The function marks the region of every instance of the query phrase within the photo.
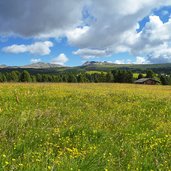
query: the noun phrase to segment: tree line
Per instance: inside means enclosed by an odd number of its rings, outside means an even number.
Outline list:
[[[17,71],[13,71],[4,73],[0,73],[0,82],[63,82],[74,83],[79,82],[77,83],[92,82],[96,83],[101,82],[122,82],[129,83],[133,82],[133,76],[132,72],[128,71],[119,71],[121,70],[109,72],[106,73],[102,72],[90,74],[86,73],[70,73],[70,72],[54,74],[31,74],[27,71],[25,70],[21,72]]]
[[[121,70],[112,70],[111,72],[103,73],[105,72],[93,73],[92,74],[83,72],[84,73],[70,73],[70,72],[54,74],[32,74],[25,70],[21,72],[17,71],[14,71],[2,73],[0,71],[0,82],[59,82],[78,83],[101,83],[105,82],[112,83],[133,83],[135,80],[131,71]],[[171,76],[162,74],[158,76],[158,77],[163,85],[166,85],[171,84]],[[149,78],[153,78],[156,76],[154,72],[150,70],[145,71],[147,72],[145,77]],[[138,79],[143,78],[144,76],[141,72],[138,76]]]

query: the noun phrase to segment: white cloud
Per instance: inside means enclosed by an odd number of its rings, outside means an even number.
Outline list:
[[[89,6],[89,8],[90,18],[92,15],[95,19],[94,22],[90,22],[89,28],[85,33],[81,35],[74,41],[73,40],[73,44],[81,48],[98,49],[111,48],[119,46],[123,46],[123,43],[133,43],[134,41],[134,37],[128,35],[134,35],[136,38],[136,31],[137,23],[144,17],[150,14],[152,10],[152,9],[160,7],[162,5],[166,5],[169,3],[171,4],[169,0],[164,2],[163,4],[163,0],[123,0],[125,1],[118,0],[112,1],[114,0],[101,1],[103,0],[93,0]],[[124,39],[127,37],[127,40]]]
[[[95,0],[90,3],[89,8],[90,17],[95,17],[94,22],[91,22],[87,28],[81,28],[74,30],[70,36],[67,35],[70,43],[80,48],[80,49],[73,54],[80,55],[82,58],[87,59],[97,57],[104,57],[107,51],[107,55],[123,52],[129,52],[135,56],[142,56],[141,58],[137,57],[136,63],[143,63],[160,62],[171,61],[168,55],[170,50],[169,42],[171,42],[171,18],[167,23],[163,23],[158,16],[150,16],[150,22],[146,24],[145,28],[139,33],[136,31],[138,23],[142,18],[150,14],[154,8],[159,8],[162,6],[171,5],[171,1],[167,0],[164,2],[161,0],[127,0],[123,1],[117,0],[115,1],[111,0],[103,1]],[[165,42],[168,46],[165,45],[165,50],[161,52],[159,49]],[[155,62],[153,55],[157,56],[154,50],[156,50],[160,52],[157,58],[155,56]],[[96,53],[96,48],[100,54]],[[74,36],[75,31],[77,33],[75,37]],[[124,61],[115,61],[119,63]]]
[[[150,63],[146,58],[138,56],[139,57],[136,57],[135,65],[136,64],[146,64]]]
[[[171,5],[171,0],[104,0],[69,0],[71,1],[65,0],[60,1],[58,0],[31,0],[27,1],[19,0],[1,0],[0,11],[0,35],[14,35],[26,37],[47,38],[52,37],[57,38],[66,36],[69,44],[78,48],[79,50],[73,53],[84,58],[102,57],[121,52],[128,52],[136,56],[140,56],[144,58],[146,62],[167,62],[171,61],[170,57],[171,41],[171,18],[167,23],[163,23],[158,16],[150,16],[150,22],[146,24],[145,28],[139,33],[136,32],[138,22],[147,16],[152,15],[152,10],[161,8],[163,6]],[[2,50],[13,53],[21,53],[28,52],[34,54],[38,54],[45,55],[50,53],[50,46],[30,45],[13,45]],[[85,10],[87,11],[86,16],[82,16]],[[138,58],[138,62],[143,62],[142,59]],[[163,11],[163,15],[166,15],[167,11]],[[161,46],[165,50],[160,50]],[[160,52],[156,55],[156,50]]]
[[[63,53],[61,54],[57,57],[53,59],[52,59],[51,63],[54,64],[64,65],[65,63],[69,61],[68,57],[64,54]]]
[[[46,37],[47,35],[51,36],[55,36],[64,32],[78,25],[81,21],[82,13],[82,9],[85,1],[81,0],[61,0],[63,1],[57,0],[31,0],[27,1],[19,0],[1,0],[0,5],[0,33],[5,34],[13,34],[22,36],[27,37],[42,37],[40,36]]]
[[[103,50],[91,49],[80,49],[72,53],[75,55],[78,55],[82,57],[84,59],[90,59],[100,57],[104,57],[108,56],[108,55],[107,51]]]
[[[24,53],[29,52],[27,53],[42,55],[46,55],[50,54],[51,51],[50,48],[53,47],[53,43],[49,41],[44,41],[46,42],[37,42],[33,44],[29,45],[16,45],[16,44],[2,48],[4,49],[1,50],[7,53],[13,53],[17,54],[20,53]]]
[[[72,30],[67,31],[66,34],[67,37],[70,44],[76,44],[74,43],[80,40],[80,38],[84,37],[84,35],[88,32],[89,28],[88,26],[83,26],[85,27],[77,28],[76,28]]]
[[[134,61],[130,59],[125,59],[115,60],[114,63],[117,64],[149,64],[150,63],[146,58],[138,56],[139,57],[136,57],[135,61]]]
[[[117,64],[125,64],[126,63],[125,60],[115,60],[114,63]]]
[[[33,58],[32,60],[31,58],[31,63],[36,63],[41,62],[41,59],[39,58]]]
[[[167,23],[163,23],[158,16],[150,16],[150,20],[149,23],[147,23],[145,27],[141,32],[137,34],[138,36],[135,42],[131,47],[130,45],[131,51],[131,53],[136,56],[143,56],[151,63],[160,63],[171,62],[171,31],[170,33],[171,27],[171,18]]]
[[[129,59],[120,59],[118,60],[119,59],[116,60],[112,63],[119,64],[136,64],[136,63]]]

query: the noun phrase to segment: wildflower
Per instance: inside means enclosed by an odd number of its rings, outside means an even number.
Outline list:
[[[5,158],[6,158],[6,155],[5,154],[1,155]]]
[[[48,169],[51,170],[51,166],[48,166]]]
[[[93,133],[96,134],[97,132],[97,130],[93,130]]]
[[[10,162],[6,161],[5,164],[8,165],[9,163]]]
[[[36,159],[37,162],[40,162],[40,159]]]

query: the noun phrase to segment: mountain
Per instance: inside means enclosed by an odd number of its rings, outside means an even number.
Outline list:
[[[142,67],[142,69],[155,68],[169,68],[171,67],[171,63],[157,64],[116,64],[111,62],[103,61],[105,62],[92,61],[89,61],[85,62],[83,65],[82,63],[82,67],[86,67],[86,68],[90,67],[105,68],[107,69],[108,67],[111,68],[111,67],[114,68],[124,68],[122,69],[126,68],[124,69],[129,68],[137,68],[141,69]]]
[[[25,69],[29,68],[40,69],[53,68],[60,67],[64,67],[62,65],[56,64],[52,64],[48,63],[38,62],[39,63],[34,63],[32,64],[19,67],[20,68],[27,68]]]
[[[89,61],[85,62],[82,66],[86,66],[95,65],[111,65],[115,63],[111,63],[106,61],[101,62],[95,61]]]
[[[26,69],[32,73],[51,73],[55,74],[61,72],[77,72],[96,71],[110,71],[116,69],[125,70],[129,70],[133,72],[140,72],[142,73],[146,71],[147,70],[152,70],[157,73],[171,73],[171,63],[161,64],[116,64],[109,62],[103,61],[105,62],[92,61],[88,61],[81,65],[82,66],[69,67],[56,64],[53,64],[40,62],[28,65],[22,66],[12,66],[0,65],[0,72],[8,72],[14,70],[22,71],[25,69]]]
[[[39,63],[34,63],[29,65],[19,66],[14,66],[0,65],[0,67],[1,69],[6,68],[10,69],[11,67],[11,69],[16,68],[29,69],[33,68],[31,69],[46,69],[53,68],[64,67],[64,66],[56,64],[52,64],[48,63],[38,62]]]
[[[4,65],[0,65],[0,68],[6,68],[8,66]]]
[[[171,63],[159,64],[117,64],[104,61],[105,62],[90,61],[86,62],[81,66],[76,68],[81,68],[82,70],[89,71],[109,71],[115,69],[125,70],[129,70],[135,72],[144,72],[146,70],[152,70],[157,73],[162,73],[164,72],[171,73]]]

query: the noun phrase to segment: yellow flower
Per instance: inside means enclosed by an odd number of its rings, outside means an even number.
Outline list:
[[[10,162],[6,161],[5,164],[8,165],[9,163]]]
[[[6,155],[5,154],[1,155],[5,158],[6,158]]]
[[[51,166],[48,166],[48,169],[51,170]]]

